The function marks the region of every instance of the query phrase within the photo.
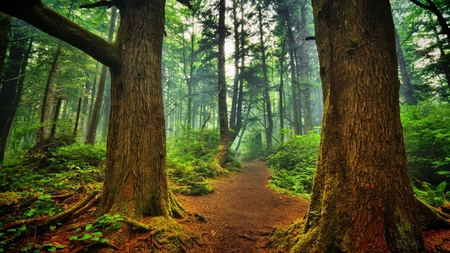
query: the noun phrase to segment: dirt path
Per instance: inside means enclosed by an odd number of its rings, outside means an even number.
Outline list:
[[[228,253],[235,252],[249,253],[254,252],[270,252],[269,248],[264,247],[267,242],[267,236],[273,226],[278,225],[288,225],[293,221],[301,217],[306,213],[309,201],[285,194],[280,194],[267,187],[267,181],[271,175],[264,164],[244,164],[244,172],[224,179],[215,185],[215,192],[210,195],[194,197],[190,196],[176,196],[187,210],[201,214],[208,222],[196,222],[184,224],[201,235],[200,245],[191,252],[213,252],[217,253],[224,252]]]

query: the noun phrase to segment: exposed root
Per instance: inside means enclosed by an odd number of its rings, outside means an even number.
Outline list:
[[[171,216],[174,218],[182,218],[186,216],[187,214],[186,210],[185,210],[176,198],[172,191],[171,190],[169,194],[170,208]]]
[[[439,210],[418,199],[416,199],[419,215],[420,220],[422,224],[423,229],[427,230],[431,229],[446,228],[450,228],[450,215]]]
[[[94,191],[85,198],[85,199],[69,208],[69,209],[56,215],[52,217],[40,217],[32,219],[20,220],[16,220],[5,225],[0,228],[0,232],[6,230],[10,228],[17,227],[23,225],[27,225],[27,227],[37,225],[37,230],[41,230],[49,227],[49,226],[54,224],[73,214],[75,212],[84,206],[98,194],[98,191]]]
[[[131,243],[132,247],[125,249],[132,253],[134,250],[146,252],[188,252],[190,248],[198,238],[193,233],[182,226],[170,217],[159,216],[157,217],[153,217],[148,220],[141,222],[127,218],[123,219],[125,223],[142,231],[147,231],[146,235],[140,236]]]

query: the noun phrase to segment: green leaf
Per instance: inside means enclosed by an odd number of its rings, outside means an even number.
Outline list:
[[[95,232],[91,235],[98,236],[102,236],[102,232],[98,231],[96,232]]]
[[[74,240],[78,240],[79,237],[75,235],[73,237],[72,235],[69,239],[70,241]]]
[[[66,248],[66,245],[62,244],[59,245],[55,247],[58,249],[61,249]]]
[[[91,238],[91,234],[87,233],[88,234],[84,234],[79,240],[87,240]]]
[[[90,224],[90,223],[86,225],[85,229],[86,231],[90,231],[93,225],[94,224]]]
[[[49,252],[55,252],[57,250],[56,247],[51,247],[46,250]]]
[[[444,181],[440,183],[436,188],[437,191],[443,192],[445,190],[446,186],[446,182]]]

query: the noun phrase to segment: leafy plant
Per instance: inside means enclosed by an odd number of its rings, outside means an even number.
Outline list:
[[[448,203],[448,201],[447,197],[450,193],[450,192],[444,192],[446,187],[446,182],[444,181],[437,185],[436,187],[431,184],[427,182],[423,182],[421,183],[422,189],[419,189],[416,187],[413,188],[415,193],[417,197],[418,198],[433,206],[441,206],[447,203]]]
[[[109,240],[103,237],[102,230],[108,230],[112,229],[116,230],[121,227],[121,223],[124,219],[117,214],[116,215],[104,214],[96,219],[94,224],[90,223],[86,225],[84,229],[78,228],[75,231],[76,235],[71,236],[68,240],[75,241],[86,241],[88,240],[94,242],[108,242]]]
[[[270,184],[273,187],[286,190],[294,194],[308,197],[311,191],[314,173],[318,156],[318,150],[320,142],[320,135],[312,132],[307,135],[294,135],[285,143],[279,146],[276,153],[273,154],[268,157],[267,162],[273,173]]]

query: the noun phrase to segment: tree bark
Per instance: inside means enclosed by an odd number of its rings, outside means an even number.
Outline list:
[[[299,135],[303,134],[302,123],[301,103],[300,99],[300,94],[299,90],[300,86],[299,80],[297,74],[297,68],[295,62],[295,41],[293,33],[292,26],[290,19],[290,13],[288,9],[285,9],[283,13],[285,16],[287,28],[287,35],[289,47],[289,59],[291,79],[292,96],[293,116],[294,134]]]
[[[357,5],[354,0],[313,0],[316,40],[318,48],[325,106],[323,126],[318,163],[314,181],[310,207],[302,234],[292,251],[297,252],[423,252],[424,246],[417,204],[413,193],[407,165],[406,155],[400,118],[398,69],[395,54],[395,36],[389,0],[375,0],[359,1]]]
[[[306,21],[307,11],[307,6],[306,8],[307,1],[302,1],[300,4],[300,21],[299,28],[300,46],[299,50],[300,70],[300,80],[302,88],[302,92],[304,97],[304,116],[305,134],[307,134],[313,130],[313,126],[311,108],[311,96],[310,71],[308,50],[307,39],[306,41],[307,33],[307,25]]]
[[[263,76],[264,90],[264,99],[265,107],[267,115],[267,125],[265,126],[265,130],[267,150],[271,151],[273,147],[273,130],[274,126],[272,114],[271,103],[269,92],[269,84],[267,70],[266,56],[266,52],[264,40],[263,25],[263,20],[261,7],[261,3],[259,3],[258,8],[258,13],[260,45],[261,56]]]
[[[29,55],[32,49],[33,37],[28,40],[23,38],[27,36],[23,31],[25,29],[16,29],[13,34],[12,37],[14,41],[10,46],[7,66],[5,67],[2,83],[2,88],[0,92],[0,162],[3,162],[5,151],[6,151],[7,141],[14,118],[21,98],[23,83],[23,75],[25,71]]]
[[[9,42],[9,38],[11,30],[12,23],[12,19],[10,16],[0,13],[0,73],[3,73],[3,68],[5,61],[7,53]],[[0,101],[0,165],[3,161],[6,148],[6,141],[9,134],[10,126],[5,130],[5,123],[7,122],[6,117],[6,112],[8,111],[7,106],[4,102],[7,102],[7,97],[2,97],[3,89],[5,88],[5,84],[3,82],[3,75],[0,76],[1,85],[2,89],[0,91],[0,97],[2,98]]]
[[[162,41],[164,32],[164,0],[149,1],[123,1],[119,7],[121,15],[121,20],[116,43],[121,47],[121,68],[111,68],[111,75],[112,82],[111,91],[111,111],[108,135],[107,150],[107,163],[106,176],[102,196],[97,214],[112,213],[126,214],[131,217],[138,220],[145,216],[172,215],[171,211],[170,198],[166,168],[166,157],[165,122],[162,97],[161,74]]]
[[[218,112],[219,120],[220,142],[218,149],[215,155],[215,159],[216,165],[219,165],[219,167],[215,166],[216,171],[221,171],[225,165],[226,161],[229,151],[229,142],[230,138],[228,125],[227,102],[226,100],[227,96],[226,82],[225,75],[225,53],[224,51],[226,31],[225,20],[225,0],[219,0],[219,23],[218,30],[219,34],[218,51]]]
[[[42,100],[40,120],[41,126],[39,129],[37,136],[38,136],[38,142],[43,142],[46,137],[47,128],[43,125],[45,121],[49,120],[51,116],[52,106],[54,98],[54,92],[53,92],[56,88],[56,84],[53,80],[53,76],[57,71],[57,64],[59,57],[61,53],[61,45],[58,45],[57,49],[53,57],[53,59],[47,79],[46,84],[44,91],[43,102]]]

